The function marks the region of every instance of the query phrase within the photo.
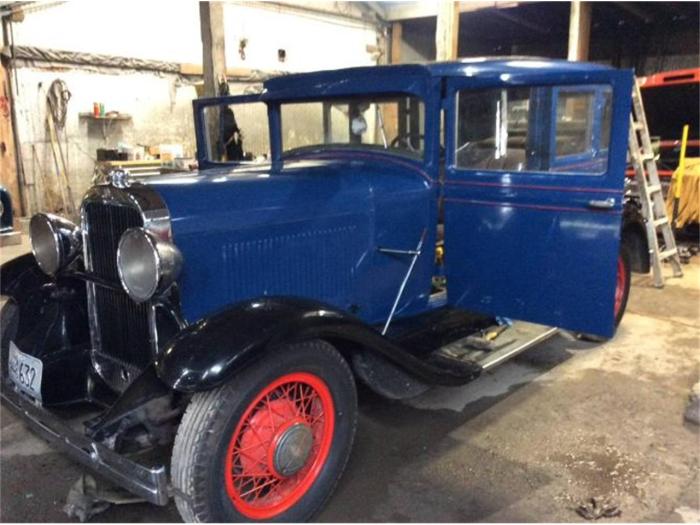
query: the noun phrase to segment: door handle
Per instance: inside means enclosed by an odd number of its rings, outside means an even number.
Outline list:
[[[615,198],[609,198],[601,200],[590,200],[587,205],[591,208],[600,209],[612,209],[615,205]]]

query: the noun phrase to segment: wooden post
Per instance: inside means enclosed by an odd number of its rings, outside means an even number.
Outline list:
[[[436,61],[442,61],[453,60],[457,59],[458,43],[459,19],[459,2],[451,0],[440,0],[438,4],[438,10],[436,28]]]
[[[200,21],[203,56],[204,97],[212,97],[220,95],[220,84],[226,82],[226,70],[223,2],[200,2]],[[205,109],[204,118],[209,144],[207,156],[210,160],[224,160],[224,149],[220,135],[220,106],[212,106]]]
[[[391,30],[390,60],[391,65],[392,64],[400,63],[401,59],[402,31],[402,26],[401,22],[393,22]]]
[[[23,214],[25,206],[22,197],[18,176],[12,117],[11,99],[9,78],[3,65],[0,62],[0,183],[10,192],[14,215],[18,217]]]
[[[398,104],[392,103],[390,104],[381,104],[380,107],[382,121],[387,139],[389,142],[398,135],[398,118],[399,120]],[[389,56],[389,64],[397,64],[401,62],[402,31],[403,27],[401,22],[394,22],[391,27],[391,34]],[[376,131],[380,133],[379,126]],[[377,122],[377,127],[381,123]]]
[[[219,83],[226,81],[226,70],[223,2],[200,2],[200,21],[203,52],[204,95],[208,97],[219,95]]]
[[[583,61],[588,60],[590,36],[591,6],[589,2],[575,0],[571,2],[570,11],[570,20],[568,50],[568,60],[573,61]]]

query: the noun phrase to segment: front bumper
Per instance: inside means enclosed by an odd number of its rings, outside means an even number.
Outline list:
[[[60,419],[47,410],[35,404],[18,392],[9,380],[3,379],[1,396],[3,404],[17,415],[37,434],[47,440],[52,446],[92,471],[151,503],[158,505],[167,505],[169,498],[169,491],[166,471],[164,466],[149,468],[123,456],[81,434],[68,426]]]

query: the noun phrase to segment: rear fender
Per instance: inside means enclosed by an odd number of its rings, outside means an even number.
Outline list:
[[[630,200],[624,203],[621,238],[621,243],[628,247],[630,258],[631,270],[640,273],[647,273],[651,270],[648,243],[644,219],[638,206],[635,201]]]
[[[160,379],[175,390],[189,392],[209,390],[227,382],[237,373],[262,357],[283,349],[287,344],[314,339],[323,339],[337,347],[347,357],[357,351],[371,351],[420,381],[430,384],[456,385],[465,383],[474,377],[466,377],[463,371],[448,371],[419,359],[352,315],[316,301],[286,297],[264,297],[239,303],[187,327],[166,344],[164,350],[156,361],[156,371]]]

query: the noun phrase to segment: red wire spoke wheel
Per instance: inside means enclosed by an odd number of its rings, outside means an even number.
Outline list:
[[[616,287],[615,293],[614,314],[617,320],[625,298],[627,283],[627,273],[622,255],[618,255]]]
[[[617,259],[614,298],[614,324],[616,330],[620,323],[625,312],[629,296],[631,281],[631,250],[629,246],[623,242]],[[581,339],[593,342],[604,342],[606,338],[590,334],[581,333],[577,336]]]
[[[347,361],[333,346],[323,340],[311,340],[286,345],[265,353],[255,362],[229,377],[228,381],[211,390],[194,393],[179,425],[172,452],[171,477],[176,506],[185,522],[308,521],[320,510],[333,492],[349,458],[357,423],[357,396],[354,377]]]
[[[261,391],[249,405],[235,429],[227,449],[225,471],[226,491],[237,510],[249,518],[261,520],[271,518],[287,510],[297,503],[314,483],[327,459],[331,447],[335,422],[335,411],[332,397],[328,387],[322,379],[310,373],[298,372],[285,375],[274,381]]]

